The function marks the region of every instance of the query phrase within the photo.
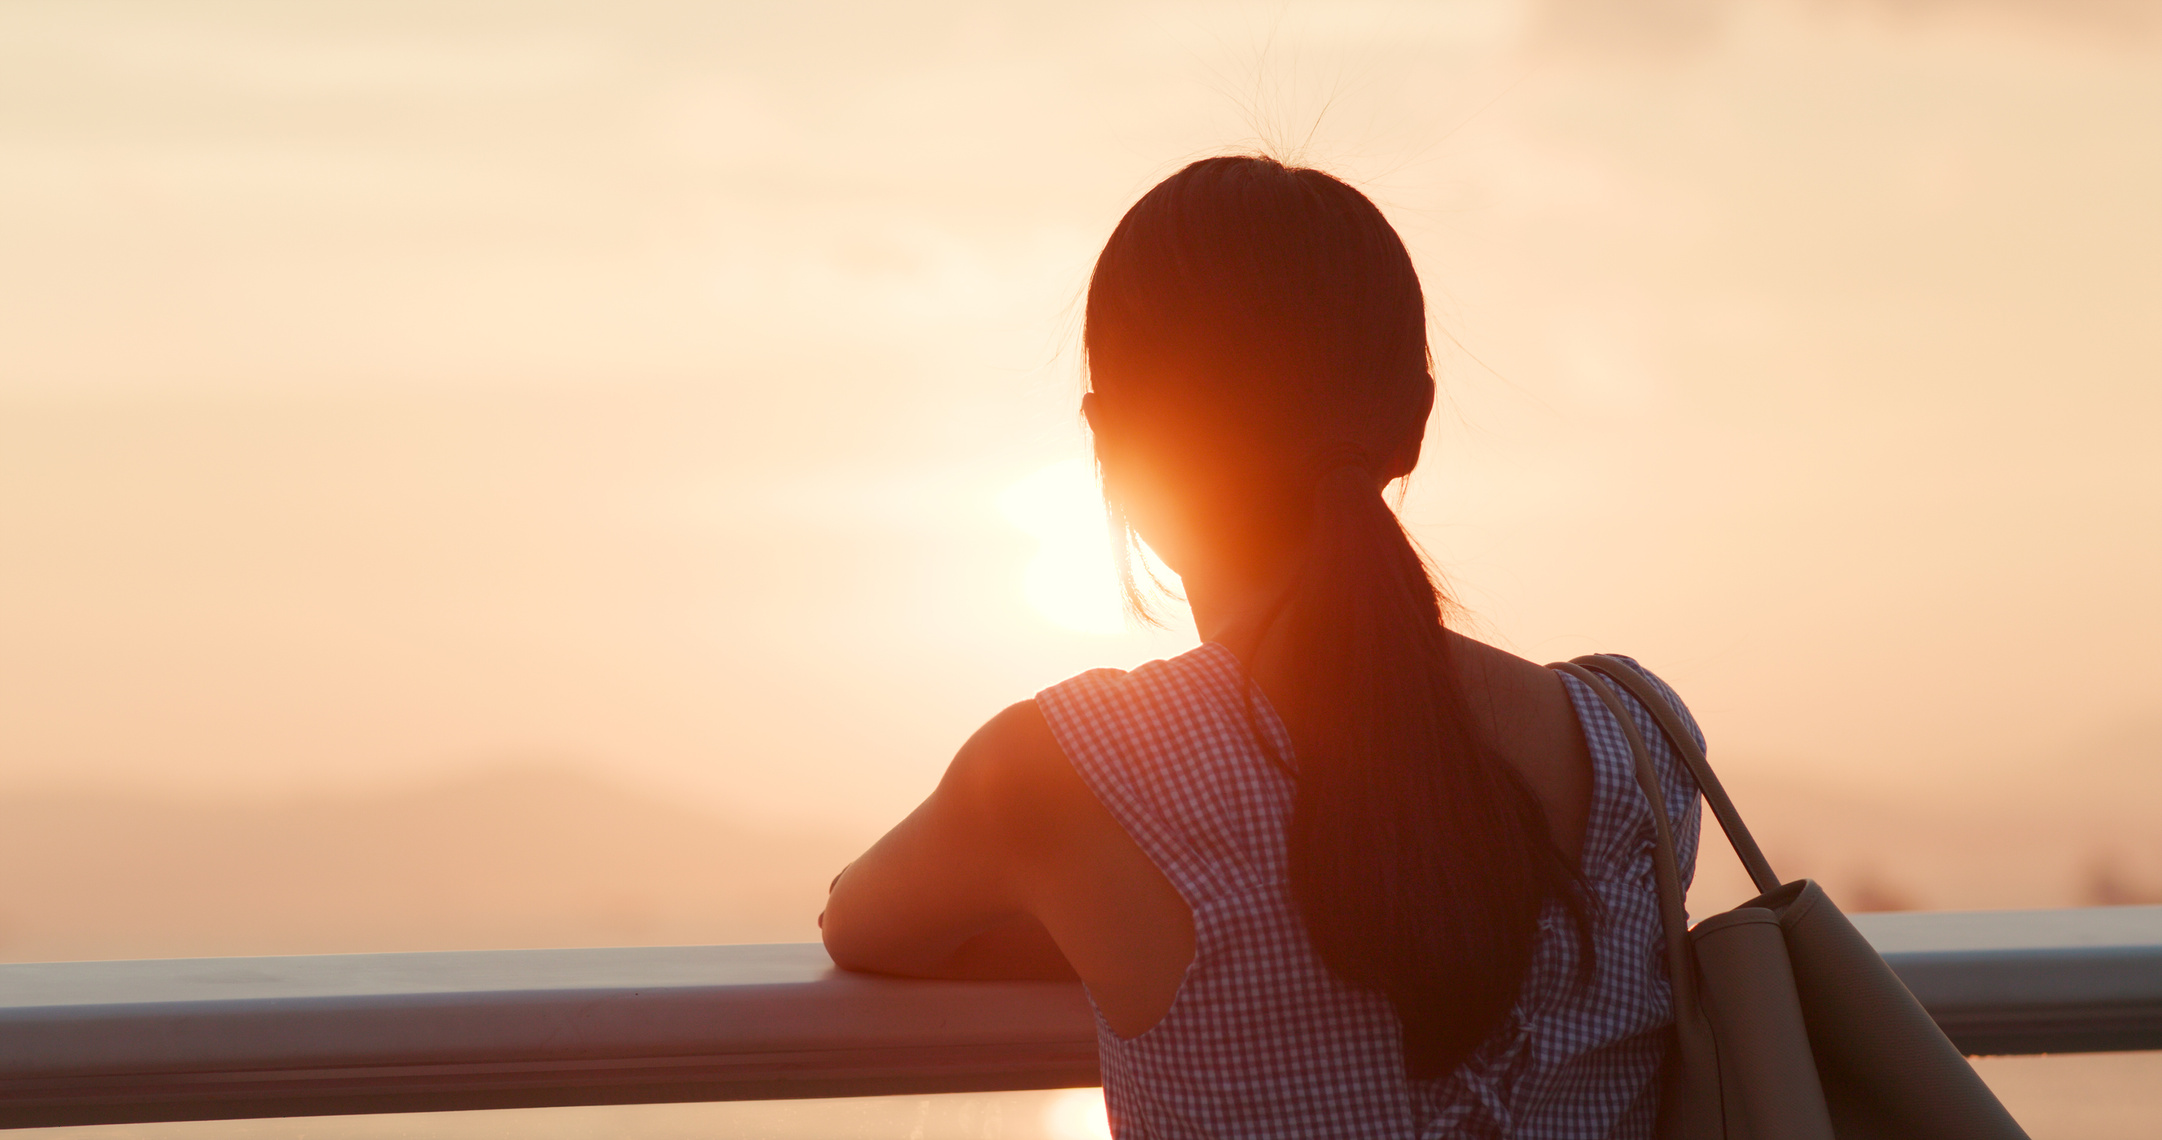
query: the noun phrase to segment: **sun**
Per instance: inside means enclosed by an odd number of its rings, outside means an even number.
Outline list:
[[[1113,547],[1093,466],[1083,459],[1068,459],[1045,466],[1012,484],[999,496],[999,508],[1008,522],[1038,544],[1024,572],[1023,593],[1031,608],[1058,626],[1080,632],[1109,635],[1128,631],[1118,590]]]

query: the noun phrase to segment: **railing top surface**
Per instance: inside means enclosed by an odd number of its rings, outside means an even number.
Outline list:
[[[821,947],[814,943],[752,945],[545,949],[0,964],[0,1019],[24,1016],[38,1010],[188,1003],[315,1001],[485,993],[542,995],[584,992],[708,990],[882,981],[836,971]],[[1853,916],[1856,925],[1878,950],[1894,961],[1953,955],[2009,956],[2029,960],[2094,951],[2162,952],[2162,905],[2080,909],[1874,913]]]
[[[1948,912],[1879,912],[1852,916],[1856,925],[1879,952],[1888,956],[1931,954],[1983,953],[1990,954],[2162,948],[2162,906],[2122,906],[2050,910],[2011,910]]]
[[[202,1002],[299,1001],[481,993],[533,994],[628,990],[665,990],[807,985],[837,974],[821,945],[803,944],[546,949],[0,964],[0,1017],[17,1010]]]

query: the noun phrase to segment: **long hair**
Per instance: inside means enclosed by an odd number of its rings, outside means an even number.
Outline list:
[[[1403,242],[1365,195],[1327,174],[1253,156],[1196,161],[1154,188],[1127,212],[1098,258],[1088,291],[1085,330],[1099,462],[1121,447],[1221,558],[1297,567],[1278,614],[1290,669],[1286,691],[1269,694],[1291,714],[1296,792],[1289,837],[1289,883],[1311,942],[1329,968],[1349,984],[1385,995],[1398,1015],[1410,1075],[1440,1076],[1460,1063],[1503,1022],[1521,986],[1548,900],[1566,905],[1585,934],[1582,882],[1554,842],[1540,806],[1508,763],[1475,731],[1443,625],[1444,601],[1426,563],[1383,496],[1383,485],[1415,456],[1435,394],[1422,291]]]

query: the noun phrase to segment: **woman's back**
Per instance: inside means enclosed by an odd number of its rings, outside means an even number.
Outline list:
[[[1107,1101],[1121,1136],[1649,1136],[1652,1086],[1669,1017],[1650,864],[1650,811],[1635,783],[1625,739],[1604,706],[1566,680],[1591,758],[1591,777],[1580,865],[1595,905],[1595,967],[1584,975],[1574,921],[1558,903],[1547,907],[1525,983],[1504,1025],[1447,1077],[1415,1081],[1406,1075],[1397,1017],[1385,997],[1344,983],[1315,954],[1288,886],[1286,839],[1294,796],[1294,780],[1270,755],[1290,755],[1290,737],[1259,691],[1245,703],[1246,671],[1227,649],[1211,644],[1128,673],[1097,670],[1040,693],[1035,702],[1058,745],[1098,801],[1191,909],[1192,960],[1160,1020],[1141,1031],[1098,1017]],[[1697,825],[1693,795],[1670,802],[1685,860],[1693,857]],[[1691,787],[1677,760],[1663,752],[1658,759],[1670,787]],[[1639,728],[1657,740],[1647,713]]]

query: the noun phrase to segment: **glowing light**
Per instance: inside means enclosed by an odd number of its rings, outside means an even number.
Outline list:
[[[1043,1116],[1044,1133],[1053,1140],[1109,1140],[1111,1135],[1102,1090],[1090,1088],[1063,1090],[1053,1095],[1046,1104]]]
[[[1000,509],[1009,522],[1039,544],[1024,573],[1023,594],[1032,608],[1059,626],[1086,633],[1119,634],[1126,628],[1117,587],[1113,551],[1093,465],[1078,458],[1047,465],[1013,484],[999,498]]]

